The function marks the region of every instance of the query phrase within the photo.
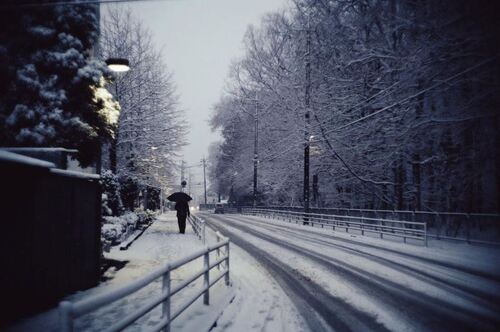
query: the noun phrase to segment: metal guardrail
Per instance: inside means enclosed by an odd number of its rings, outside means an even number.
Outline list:
[[[291,211],[264,209],[243,208],[241,213],[246,214],[269,216],[271,218],[282,218],[289,221],[301,222],[305,224],[309,224],[314,227],[315,224],[324,227],[332,227],[334,231],[338,228],[343,229],[347,232],[350,230],[357,230],[364,236],[365,232],[378,234],[382,238],[386,235],[402,238],[405,243],[407,239],[413,239],[422,241],[427,247],[427,226],[425,222],[416,222],[364,217],[359,217],[340,215],[326,214],[308,213]]]
[[[205,221],[195,215],[191,214],[189,218],[188,219],[195,233],[198,237],[205,244],[206,242],[206,226]],[[219,238],[218,241],[216,242],[219,242]]]
[[[108,327],[105,331],[121,331],[156,307],[162,304],[162,318],[158,324],[149,329],[153,331],[170,331],[171,322],[192,304],[202,295],[204,304],[208,306],[210,297],[209,291],[212,286],[224,277],[226,285],[230,285],[229,268],[229,239],[225,238],[223,240],[213,245],[197,251],[188,256],[170,263],[127,285],[111,291],[84,299],[74,303],[67,301],[63,301],[59,303],[60,331],[67,332],[74,330],[74,320],[99,308],[121,299],[147,286],[157,279],[162,278],[162,288],[158,295],[152,298],[134,311]],[[176,269],[200,257],[204,258],[204,268],[174,287],[171,287],[171,272]],[[177,311],[171,313],[171,297],[179,292],[203,275],[203,288],[182,304]],[[225,269],[211,280],[210,275],[210,270],[217,266],[220,271],[220,265],[225,262]],[[210,262],[210,253],[214,251],[220,254],[224,246],[225,255],[217,258],[214,262]]]
[[[205,221],[199,217],[195,215],[191,214],[189,220],[190,223],[195,233],[199,238],[201,240],[202,240],[204,244],[206,240],[206,229],[207,229]],[[209,227],[210,230],[214,233],[215,233],[216,241],[217,243],[224,239],[225,238],[219,231],[215,231],[213,228]],[[220,255],[220,249],[216,249],[217,253],[216,256],[219,257]],[[218,267],[220,271],[221,266],[219,264]],[[227,261],[228,265],[229,261]]]
[[[500,219],[500,214],[490,213],[473,213],[457,212],[435,211],[424,211],[402,210],[365,209],[347,208],[323,207],[325,208],[311,207],[310,210],[314,212],[335,212],[336,214],[347,213],[351,215],[357,213],[361,215],[367,216],[375,214],[388,216],[391,215],[400,219],[400,220],[404,220],[421,215],[432,216],[436,215],[445,216],[451,216],[488,217]],[[300,206],[268,206],[264,207],[258,207],[264,209],[302,211],[304,207]]]
[[[474,213],[452,212],[434,211],[388,210],[361,209],[341,208],[324,208],[310,207],[311,213],[340,215],[369,218],[376,218],[405,221],[420,222],[425,222],[427,225],[427,236],[438,239],[442,239],[472,243],[492,245],[500,245],[500,214],[488,213]],[[302,212],[304,207],[296,206],[263,206],[258,209],[282,210],[298,212]]]

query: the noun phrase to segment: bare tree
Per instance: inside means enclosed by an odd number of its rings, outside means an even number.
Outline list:
[[[228,160],[249,172],[251,168],[248,152],[251,142],[248,118],[237,109],[249,104],[252,94],[259,93],[259,108],[273,111],[260,113],[259,143],[259,180],[268,203],[296,202],[301,199],[301,175],[305,123],[304,114],[306,107],[310,107],[311,123],[308,129],[311,148],[311,174],[317,176],[320,194],[315,203],[321,205],[393,209],[485,211],[498,211],[499,183],[491,180],[498,178],[498,147],[494,142],[498,126],[499,86],[497,73],[499,69],[498,52],[495,48],[495,11],[485,1],[484,6],[472,6],[466,1],[445,1],[438,4],[429,0],[416,2],[344,0],[335,1],[309,0],[295,0],[293,9],[283,14],[269,14],[258,29],[250,27],[245,38],[246,55],[233,65],[226,95],[214,109],[213,126],[222,129],[224,140],[220,146],[231,151],[230,158],[219,153],[218,163],[228,166]],[[305,104],[305,86],[309,86],[310,105]]]
[[[182,111],[179,107],[172,75],[168,70],[162,59],[162,54],[153,43],[151,32],[136,18],[132,14],[130,9],[123,9],[119,7],[110,7],[103,17],[101,36],[101,54],[102,58],[115,57],[127,58],[130,63],[131,70],[123,74],[115,74],[115,79],[112,83],[115,96],[121,106],[117,138],[117,174],[135,177],[143,183],[156,186],[167,187],[172,187],[175,166],[181,148],[185,143],[186,126]]]

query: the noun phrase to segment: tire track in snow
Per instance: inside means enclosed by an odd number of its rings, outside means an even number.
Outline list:
[[[296,229],[291,229],[281,226],[267,223],[249,218],[245,218],[250,222],[261,227],[273,232],[277,229],[284,235],[290,235],[302,240],[307,241],[342,250],[344,252],[366,258],[398,271],[408,274],[424,282],[427,282],[438,287],[443,287],[450,291],[455,292],[470,301],[480,306],[488,308],[493,311],[500,312],[500,297],[496,294],[489,293],[470,287],[422,270],[392,260],[381,256],[344,245],[326,241],[322,239],[323,235],[309,231],[310,236],[298,233]],[[440,268],[449,268],[436,262],[434,265]],[[404,254],[398,256],[408,259]],[[358,242],[352,241],[353,246]]]
[[[270,271],[277,281],[287,292],[308,325],[311,331],[329,331],[330,328],[336,331],[388,331],[385,327],[368,314],[357,309],[338,298],[329,295],[325,289],[301,274],[296,270],[277,260],[263,250],[252,244],[229,230],[209,217],[206,217],[207,221],[211,227],[220,231],[231,238],[231,242],[243,249],[253,256],[266,268]]]
[[[319,264],[340,277],[356,285],[356,287],[363,290],[372,297],[381,299],[409,319],[417,320],[417,324],[424,325],[427,330],[454,330],[458,331],[482,329],[494,331],[499,322],[481,314],[476,313],[444,301],[410,289],[403,289],[403,286],[358,268],[349,265],[337,259],[317,253],[308,253],[309,249],[274,238],[266,233],[258,231],[244,225],[234,217],[219,217],[232,224],[230,226],[293,252]],[[344,302],[343,306],[350,306]]]
[[[440,260],[437,260],[409,253],[403,252],[389,248],[368,243],[351,240],[333,235],[325,234],[319,234],[309,229],[309,227],[303,227],[302,231],[312,235],[321,236],[340,242],[363,247],[370,249],[374,249],[387,252],[398,256],[434,265],[442,268],[446,268],[486,279],[495,282],[500,282],[500,275],[487,272],[464,266],[458,265],[453,263]],[[253,217],[244,215],[237,215],[243,219],[264,225],[271,225],[284,230],[291,230],[286,224],[282,225],[272,224],[266,223]]]

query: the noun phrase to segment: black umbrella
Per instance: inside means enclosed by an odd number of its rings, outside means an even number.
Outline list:
[[[187,202],[193,199],[187,194],[183,192],[176,192],[167,197],[167,199],[170,201],[176,202],[185,201]]]

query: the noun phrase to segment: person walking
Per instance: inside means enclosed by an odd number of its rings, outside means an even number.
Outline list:
[[[187,217],[191,216],[190,215],[189,205],[187,201],[179,201],[175,204],[175,208],[177,212],[177,215],[179,230],[180,233],[183,234],[185,233],[186,221]]]
[[[176,212],[177,210],[177,216],[179,228],[179,233],[183,234],[185,233],[186,221],[187,217],[190,216],[189,204],[188,203],[192,198],[187,194],[182,191],[180,192],[176,192],[170,195],[170,196],[166,198],[170,201],[176,202],[175,207]],[[183,191],[186,185],[186,181],[182,181],[181,186]]]

